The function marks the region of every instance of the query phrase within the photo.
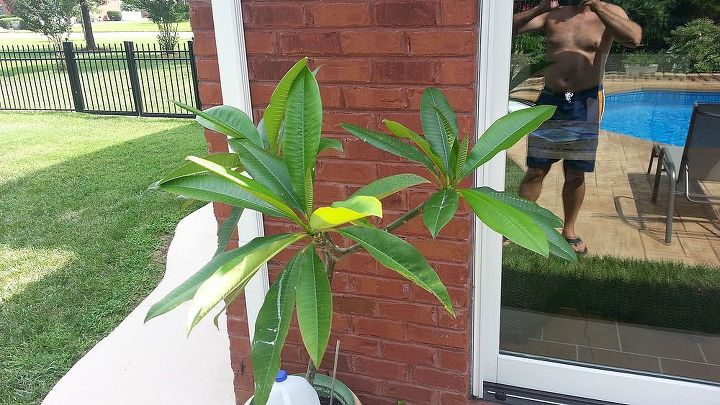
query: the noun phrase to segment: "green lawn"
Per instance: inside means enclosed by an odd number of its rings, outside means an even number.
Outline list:
[[[720,269],[696,266],[689,266],[678,263],[631,260],[612,257],[586,257],[576,263],[566,262],[555,258],[547,259],[531,254],[515,245],[504,248],[503,263],[502,304],[506,306],[542,312],[573,314],[602,319],[660,327],[715,333],[720,332]],[[507,171],[508,191],[516,192],[523,173],[517,165],[508,160]]]
[[[142,21],[112,21],[92,22],[93,33],[138,32],[158,33],[158,28],[156,24],[148,20],[144,20]],[[179,23],[178,28],[178,32],[191,32],[191,26],[189,21]],[[81,24],[74,24],[71,30],[72,33],[84,33]],[[9,35],[13,32],[22,33],[27,33],[32,31],[22,30],[16,30],[8,32]],[[122,36],[117,36],[118,40],[122,42]],[[9,36],[4,34],[0,37],[0,41],[2,41],[2,36]]]
[[[112,330],[155,286],[163,274],[164,251],[177,222],[190,212],[182,209],[182,202],[171,195],[147,190],[147,186],[190,154],[202,154],[206,148],[200,127],[189,120],[149,119],[92,116],[72,113],[0,113],[0,148],[4,157],[0,162],[0,329],[0,404],[38,404],[54,384],[79,358]]]
[[[156,24],[148,20],[141,21],[112,21],[92,22],[93,33],[110,32],[158,32],[158,28]],[[190,21],[180,22],[178,26],[178,32],[187,32],[191,31]],[[83,31],[81,24],[75,24],[72,29],[72,32],[82,33]]]

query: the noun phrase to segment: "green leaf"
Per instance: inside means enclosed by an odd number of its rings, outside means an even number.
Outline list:
[[[216,256],[224,252],[235,229],[237,229],[237,225],[241,217],[244,210],[242,207],[233,207],[229,216],[222,224],[219,228],[218,233],[218,246],[214,254]]]
[[[330,336],[332,317],[332,300],[330,284],[322,262],[313,248],[307,249],[303,255],[300,273],[298,280],[296,301],[298,322],[303,341],[313,363],[318,366],[321,364]]]
[[[543,231],[548,239],[549,245],[549,253],[565,260],[576,262],[578,259],[577,254],[567,241],[555,228],[540,220],[531,214],[530,216]]]
[[[202,284],[220,269],[229,266],[234,266],[238,259],[246,256],[249,248],[245,246],[229,251],[220,253],[214,257],[196,273],[174,289],[163,298],[151,306],[145,318],[145,323],[151,319],[163,314],[192,299]]]
[[[337,231],[342,235],[357,242],[382,264],[386,267],[397,272],[438,298],[448,312],[454,315],[452,304],[447,290],[436,273],[417,249],[407,242],[385,231],[374,228],[357,226],[350,226]]]
[[[380,149],[385,151],[412,161],[420,163],[433,172],[436,172],[430,159],[414,146],[406,143],[382,133],[377,132],[362,128],[349,124],[341,124],[341,127],[358,138]]]
[[[275,217],[287,218],[286,214],[272,205],[256,197],[238,186],[230,180],[207,173],[202,173],[189,176],[182,177],[162,183],[159,188],[169,192],[198,200],[210,202],[221,202],[233,206],[247,208]]]
[[[262,118],[258,124],[257,126],[257,130],[260,137],[263,143],[263,149],[269,150],[269,143],[266,131],[264,122],[264,118]]]
[[[322,114],[322,107],[319,89],[317,82],[312,74],[307,68],[303,68],[291,86],[287,101],[287,110],[285,118],[283,133],[283,147],[284,159],[287,165],[294,190],[301,200],[305,202],[304,206],[312,206],[305,195],[306,179],[309,172],[312,176],[319,148],[321,134]]]
[[[314,205],[314,195],[313,180],[313,176],[312,169],[308,168],[305,178],[304,190],[305,194],[305,212],[311,213]]]
[[[460,193],[480,220],[493,230],[504,235],[510,240],[519,245],[547,257],[549,253],[549,244],[544,232],[529,216],[522,211],[493,196],[471,189],[461,189]]]
[[[202,111],[188,105],[175,101],[174,103],[180,107],[196,114],[196,121],[205,128],[218,132],[233,138],[240,138],[247,139],[260,147],[264,147],[257,129],[250,118],[242,111],[234,107],[225,105],[217,106]]]
[[[282,201],[268,189],[260,183],[254,180],[241,175],[216,164],[190,155],[187,159],[200,165],[208,170],[211,174],[230,181],[257,198],[269,204],[284,214],[285,217],[294,221],[299,224],[303,224],[300,218]]]
[[[355,192],[352,196],[371,196],[381,200],[393,194],[405,189],[416,185],[429,183],[428,180],[420,176],[412,174],[399,174],[377,180],[363,187]]]
[[[318,230],[332,228],[336,226],[370,216],[382,217],[382,204],[377,198],[369,196],[355,196],[347,200],[333,203],[331,207],[323,207],[319,208],[312,213],[309,220],[310,229]]]
[[[247,141],[239,140],[229,140],[230,145],[239,156],[246,171],[251,175],[253,179],[261,183],[290,206],[301,212],[305,212],[305,207],[300,201],[294,191],[291,183],[288,168],[283,160],[256,146]]]
[[[511,93],[521,84],[526,80],[531,77],[538,73],[554,62],[542,61],[541,62],[537,62],[530,65],[526,66],[511,79],[509,88],[511,91]]]
[[[301,70],[306,67],[308,59],[304,58],[298,61],[283,77],[273,92],[268,106],[264,113],[263,122],[265,132],[271,152],[276,155],[278,154],[279,146],[277,141],[282,123],[285,117],[288,97],[292,85]]]
[[[293,307],[295,303],[298,279],[301,272],[301,264],[308,249],[304,249],[293,257],[273,284],[265,297],[256,321],[253,341],[251,345],[251,356],[255,389],[253,403],[258,405],[266,403],[276,376],[280,368],[280,362],[281,352],[291,323]]]
[[[453,178],[458,171],[457,166],[458,166],[459,150],[460,147],[459,142],[456,141],[452,143],[450,161],[450,172],[449,177]]]
[[[242,288],[263,264],[290,245],[306,237],[306,234],[283,234],[256,238],[240,248],[241,253],[215,271],[198,289],[193,298],[189,311],[187,326],[188,334],[203,317],[217,304],[231,295],[238,287]]]
[[[158,186],[165,182],[182,177],[196,174],[206,172],[207,170],[201,166],[193,162],[186,162],[181,166],[173,170],[165,175],[162,179],[152,186]],[[234,153],[215,153],[205,156],[203,159],[207,160],[229,169],[243,168],[238,155]]]
[[[448,141],[448,145],[454,145],[456,140],[457,140],[459,135],[456,126],[454,129],[453,127],[448,119],[440,108],[433,106],[433,109],[436,113],[440,121],[443,130]]]
[[[432,149],[440,158],[443,163],[443,168],[445,173],[450,173],[450,157],[452,145],[459,132],[456,120],[456,116],[442,92],[435,88],[428,88],[423,92],[420,105],[421,120],[424,133],[426,138],[430,144]]]
[[[577,256],[574,250],[555,228],[563,227],[563,221],[550,211],[540,206],[535,203],[508,192],[499,192],[487,187],[475,188],[476,191],[490,195],[522,211],[526,214],[544,231],[549,243],[550,253],[566,260],[577,261]]]
[[[343,145],[341,141],[337,139],[331,138],[321,138],[319,146],[319,153],[329,149],[334,149],[338,151],[343,152]]]
[[[439,171],[445,174],[443,171],[443,161],[433,152],[431,147],[427,140],[413,131],[401,124],[394,121],[385,119],[383,122],[390,132],[399,137],[407,139],[414,143],[425,155],[429,157]]]
[[[458,207],[458,195],[455,189],[444,189],[439,191],[432,196],[425,202],[423,218],[424,222],[434,239],[441,230],[454,216]]]
[[[513,112],[495,121],[479,139],[472,150],[462,170],[462,178],[466,177],[481,165],[487,162],[495,156],[499,152],[507,149],[516,143],[521,139],[536,129],[545,121],[552,117],[555,111],[556,107],[552,106],[538,106]]]
[[[467,137],[462,140],[459,148],[458,155],[456,163],[455,172],[453,178],[459,181],[463,180],[462,179],[462,169],[464,165],[467,160],[469,145],[469,138]]]
[[[563,226],[563,221],[549,210],[540,206],[536,202],[529,201],[509,192],[500,192],[488,187],[473,188],[473,190],[489,195],[506,203],[522,211],[527,214],[538,218],[553,228],[558,228]]]

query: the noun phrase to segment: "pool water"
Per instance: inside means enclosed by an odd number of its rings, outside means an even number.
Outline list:
[[[636,91],[609,95],[606,98],[605,111],[601,125],[602,129],[648,140],[680,146],[684,145],[688,130],[694,103],[720,103],[720,92],[656,91]]]

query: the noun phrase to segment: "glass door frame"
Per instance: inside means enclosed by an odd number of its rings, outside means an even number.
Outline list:
[[[671,404],[680,403],[707,404],[720,402],[720,387],[716,386],[626,372],[615,371],[589,366],[581,366],[526,357],[501,354],[499,341],[501,304],[502,237],[476,220],[474,226],[474,235],[472,357],[472,394],[476,397],[483,397],[483,382],[490,382],[555,393],[606,401],[636,404]],[[497,119],[507,114],[511,55],[513,0],[479,0],[477,77],[476,134],[480,135]],[[475,185],[504,189],[506,154],[502,153],[476,171]]]

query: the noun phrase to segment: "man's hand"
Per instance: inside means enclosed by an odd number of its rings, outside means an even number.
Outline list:
[[[588,7],[591,11],[596,12],[603,2],[599,0],[582,0],[580,4],[579,5],[580,8]]]
[[[559,7],[559,3],[558,0],[541,0],[539,6],[544,12],[548,12],[554,9]]]

